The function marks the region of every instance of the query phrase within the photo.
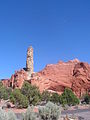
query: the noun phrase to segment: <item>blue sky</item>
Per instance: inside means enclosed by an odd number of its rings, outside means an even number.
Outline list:
[[[0,0],[0,79],[3,78],[9,78],[14,72],[14,71],[19,69],[25,67],[26,63],[26,54],[27,48],[31,45],[33,46],[34,50],[34,71],[38,71],[44,68],[46,64],[52,63],[56,63],[60,60],[67,61],[71,59],[77,58],[82,61],[84,61],[90,63],[90,0]]]

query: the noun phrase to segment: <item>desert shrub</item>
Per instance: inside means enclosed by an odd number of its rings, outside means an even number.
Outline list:
[[[6,87],[2,86],[1,88],[0,86],[0,99],[2,99],[7,100],[9,97],[8,92]]]
[[[66,104],[70,106],[70,105],[74,105],[79,104],[79,100],[76,96],[72,91],[71,89],[67,88],[66,88],[63,93],[60,97],[60,102],[63,106],[64,105]]]
[[[52,95],[50,99],[50,101],[54,102],[55,103],[59,103],[60,101],[60,95],[56,93],[52,93]]]
[[[10,88],[5,87],[2,83],[1,81],[0,83],[0,99],[4,99],[5,100],[9,99],[10,95],[12,91],[12,89]]]
[[[3,111],[1,107],[0,110],[0,120],[8,120],[7,117],[8,119],[8,115],[4,110]]]
[[[12,111],[7,112],[5,111],[1,108],[0,109],[0,120],[17,120],[16,116],[15,115]]]
[[[46,102],[50,101],[50,92],[46,91],[43,91],[42,96],[41,94],[41,99],[42,101],[46,101]]]
[[[60,116],[61,111],[59,106],[58,106],[55,104],[51,102],[49,102],[43,107],[39,107],[39,110],[40,120],[58,120]]]
[[[29,101],[30,106],[31,105],[35,105],[39,103],[41,99],[41,95],[39,89],[35,86],[33,86],[29,83],[28,82],[24,82],[24,83],[21,89],[21,93],[27,97]]]
[[[12,93],[12,88],[8,87],[10,88],[7,88],[8,96],[9,98]]]
[[[0,89],[3,85],[3,84],[0,80]]]
[[[24,119],[22,120],[36,120],[37,116],[37,115],[34,111],[34,107],[33,106],[29,106],[24,116]]]
[[[15,104],[16,106],[16,107],[20,108],[24,108],[28,107],[29,102],[28,101],[27,97],[24,95],[20,93],[22,92],[18,89],[14,89],[10,97],[11,102]]]
[[[87,92],[84,96],[83,94],[83,99],[82,103],[84,103],[89,104],[90,102],[90,97]]]
[[[8,113],[8,120],[17,120],[16,116],[13,111],[9,110],[11,111],[6,112]]]

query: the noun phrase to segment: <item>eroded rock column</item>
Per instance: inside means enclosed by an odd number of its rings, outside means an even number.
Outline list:
[[[33,50],[32,46],[30,46],[27,51],[27,56],[26,67],[28,74],[28,79],[32,78],[31,77],[32,72],[33,74],[33,63],[34,65],[33,58]]]

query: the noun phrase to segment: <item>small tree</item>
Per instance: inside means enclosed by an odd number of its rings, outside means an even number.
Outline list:
[[[55,103],[59,103],[60,102],[60,98],[59,94],[55,93],[52,93],[52,95],[50,99],[50,101],[54,102]]]
[[[50,96],[51,98],[50,92],[46,91],[43,91],[42,96],[41,94],[41,99],[42,101],[46,101],[46,102],[50,101]]]
[[[10,88],[5,87],[2,83],[1,81],[0,83],[0,99],[4,99],[5,100],[9,99],[10,95],[12,91],[12,89]]]
[[[2,99],[7,100],[9,97],[8,92],[6,87],[2,86],[1,88],[0,86],[0,99]]]
[[[13,102],[16,106],[16,107],[20,108],[24,108],[28,107],[28,102],[29,104],[27,97],[25,95],[21,94],[20,90],[18,89],[14,89],[14,91],[12,93],[10,97],[11,102]]]
[[[0,89],[3,85],[3,84],[0,80]]]
[[[79,104],[79,100],[76,96],[72,91],[71,89],[67,88],[66,87],[63,93],[60,97],[60,103],[64,105],[66,104],[69,105],[74,105]]]
[[[41,95],[39,89],[35,86],[33,86],[27,82],[24,82],[24,83],[21,89],[21,93],[27,97],[29,101],[29,105],[30,104],[36,105],[41,99]]]
[[[90,102],[90,97],[87,92],[83,97],[84,100],[82,101],[85,102],[87,104],[89,104]]]

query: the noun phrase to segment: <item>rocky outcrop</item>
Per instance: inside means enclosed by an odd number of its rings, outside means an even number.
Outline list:
[[[60,94],[63,92],[66,87],[69,88],[71,88],[75,94],[79,97],[83,94],[87,92],[87,91],[90,92],[90,65],[86,63],[82,62],[80,62],[80,61],[76,59],[71,61],[65,62],[60,61],[56,64],[52,64],[48,65],[41,71],[37,73],[33,74],[32,75],[32,79],[30,81],[31,84],[38,86],[41,92],[44,90],[47,90],[52,92],[56,92]]]
[[[60,94],[63,92],[66,87],[69,88],[71,88],[75,94],[79,97],[83,94],[87,92],[89,92],[90,94],[90,65],[88,63],[80,62],[80,61],[76,59],[74,60],[73,60],[66,62],[59,61],[57,64],[50,64],[45,67],[42,71],[36,73],[32,73],[30,78],[28,81],[28,71],[27,71],[23,69],[19,71],[16,71],[15,74],[12,75],[11,78],[6,80],[2,80],[3,84],[8,87],[17,88],[21,88],[25,80],[27,80],[30,84],[35,85],[39,88],[41,92],[45,90],[47,90],[51,92],[56,92]]]
[[[80,62],[79,63],[75,65],[73,72],[73,76],[72,87],[71,87],[74,92],[75,92],[77,96],[82,96],[84,93],[89,92],[90,94],[90,65],[88,63]]]
[[[25,80],[27,80],[28,74],[27,76],[27,72],[23,69],[22,69],[18,71],[15,71],[15,74],[12,75],[10,79],[7,80],[7,79],[2,80],[2,83],[5,85],[3,86],[14,88],[12,89],[17,88],[21,88]]]

